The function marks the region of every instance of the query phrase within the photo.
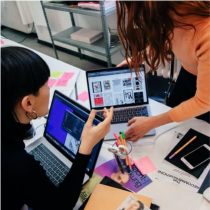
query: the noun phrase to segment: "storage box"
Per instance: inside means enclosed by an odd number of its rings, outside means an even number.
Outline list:
[[[83,28],[71,34],[71,39],[87,43],[91,44],[97,41],[103,37],[103,32],[101,31],[90,29]]]

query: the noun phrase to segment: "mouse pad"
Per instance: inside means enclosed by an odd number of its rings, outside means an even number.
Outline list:
[[[180,141],[170,152],[165,158],[165,160],[176,166],[181,169],[187,172],[197,178],[200,176],[209,163],[209,161],[207,161],[194,169],[190,169],[181,161],[181,157],[182,157],[200,146],[204,144],[206,144],[210,146],[210,137],[207,136],[193,129],[190,129],[183,137]],[[169,159],[170,156],[181,147],[190,140],[190,139],[195,136],[197,136],[197,138],[188,145],[176,155],[173,158]]]

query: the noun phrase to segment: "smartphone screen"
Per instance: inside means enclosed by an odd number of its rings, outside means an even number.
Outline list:
[[[193,151],[189,153],[180,159],[188,166],[188,167],[192,169],[201,164],[209,159],[210,159],[210,147],[207,145],[205,144],[201,146]]]

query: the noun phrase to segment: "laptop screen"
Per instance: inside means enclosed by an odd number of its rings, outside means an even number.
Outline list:
[[[72,161],[73,161],[79,148],[81,142],[80,138],[84,125],[88,118],[90,111],[78,104],[76,102],[57,91],[55,91],[52,101],[49,113],[44,135],[47,140],[52,143],[55,147]],[[102,143],[102,141],[96,145],[93,150],[86,170],[87,173],[91,173],[93,172]],[[96,125],[100,122],[100,118],[96,117],[94,120],[93,124]]]
[[[144,65],[140,65],[140,73],[138,77],[136,76],[135,72],[131,72],[131,71],[128,67],[124,68],[114,68],[98,70],[88,71],[86,72],[88,88],[90,103],[91,108],[100,109],[104,107],[111,107],[109,106],[119,107],[136,105],[140,105],[148,103],[148,99],[147,92],[145,74]]]

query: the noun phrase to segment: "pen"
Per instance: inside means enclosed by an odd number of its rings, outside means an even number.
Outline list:
[[[115,142],[118,147],[119,145],[119,139],[117,135],[116,134],[115,132],[114,135],[114,136],[116,140],[116,142]]]
[[[196,136],[193,137],[181,147],[172,154],[169,158],[170,159],[171,159],[181,151],[193,141],[198,137]]]
[[[123,173],[124,175],[124,171],[118,156],[114,154],[117,164],[122,174]]]
[[[128,167],[129,165],[130,171],[132,169],[129,156],[127,154],[126,156],[126,163]],[[121,134],[121,138],[123,143],[127,148],[127,144],[125,139],[125,135],[123,131],[121,133],[120,131]]]

